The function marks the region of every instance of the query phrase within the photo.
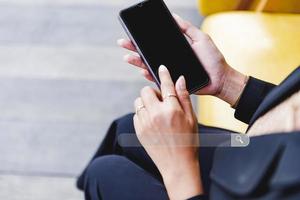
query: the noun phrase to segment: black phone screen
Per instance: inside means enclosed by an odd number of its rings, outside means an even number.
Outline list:
[[[209,78],[201,63],[195,54],[187,40],[184,36],[176,22],[162,0],[148,0],[124,10],[120,12],[120,17],[131,37],[134,41],[148,67],[150,68],[153,75],[158,83],[159,84],[158,71],[159,65],[165,65],[169,70],[173,80],[175,83],[181,75],[184,75],[187,83],[187,87],[190,93],[195,92],[208,84]]]

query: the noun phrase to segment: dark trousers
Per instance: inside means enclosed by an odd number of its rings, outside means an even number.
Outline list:
[[[107,200],[117,200],[122,199],[127,200],[154,200],[163,200],[168,199],[167,193],[163,183],[161,175],[153,162],[146,152],[142,147],[121,147],[117,142],[117,137],[123,134],[135,134],[133,123],[133,114],[129,114],[114,121],[110,127],[105,138],[93,158],[84,171],[79,177],[77,183],[77,187],[82,190],[84,190],[86,200],[98,200],[102,199]],[[202,179],[205,191],[209,191],[210,184],[209,177],[209,173],[212,167],[213,157],[215,149],[214,147],[203,147],[199,149],[199,158],[201,162],[201,171]],[[227,134],[232,132],[227,130],[199,125],[199,133]]]

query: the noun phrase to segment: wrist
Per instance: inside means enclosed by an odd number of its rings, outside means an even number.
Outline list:
[[[248,76],[245,75],[230,67],[229,68],[225,75],[223,84],[221,89],[218,95],[216,96],[220,99],[226,102],[232,106],[233,107],[237,104],[247,83],[248,79]]]
[[[204,194],[202,183],[200,170],[199,161],[197,161],[193,163],[190,163],[188,167],[178,166],[179,165],[174,166],[174,169],[169,169],[166,173],[162,173],[163,180],[168,193],[170,199],[173,200],[179,200],[188,199],[195,196]]]

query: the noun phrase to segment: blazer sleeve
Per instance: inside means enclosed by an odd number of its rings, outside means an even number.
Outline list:
[[[272,89],[276,87],[276,85],[267,82],[251,77],[250,77],[248,82],[242,94],[238,104],[236,108],[235,114],[235,118],[243,122],[248,124],[250,121],[253,115],[266,96],[267,96]]]

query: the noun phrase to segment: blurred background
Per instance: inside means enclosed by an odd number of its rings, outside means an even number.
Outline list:
[[[75,187],[76,178],[95,152],[112,120],[129,112],[133,112],[133,102],[142,87],[151,84],[143,79],[138,70],[123,62],[122,58],[127,52],[117,47],[116,42],[119,37],[126,37],[117,19],[118,11],[138,1],[134,0],[0,0],[0,199],[15,200],[76,200],[83,199],[83,195]],[[210,35],[231,66],[246,74],[275,83],[279,83],[300,64],[300,0],[165,0],[170,10],[182,16]],[[244,132],[248,126],[234,119],[234,110],[224,102],[212,97],[201,97],[198,102],[193,96],[200,122],[206,124]],[[205,18],[199,15],[199,10]]]
[[[0,199],[15,200],[75,200],[83,199],[82,194],[75,189],[75,181],[77,176],[85,166],[100,143],[111,121],[120,116],[133,111],[133,101],[139,94],[139,90],[149,83],[144,80],[137,70],[122,61],[125,51],[117,47],[116,40],[121,37],[126,37],[117,19],[117,15],[119,10],[137,1],[129,0],[0,0],[0,164]],[[165,0],[171,10],[191,21],[199,27],[202,20],[197,11],[196,0]]]

